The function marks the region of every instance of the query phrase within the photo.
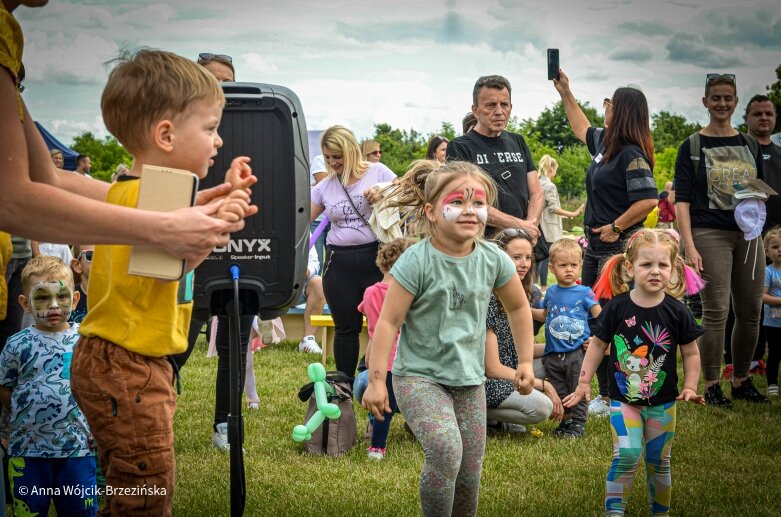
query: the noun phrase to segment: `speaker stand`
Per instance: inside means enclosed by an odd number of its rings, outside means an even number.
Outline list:
[[[244,425],[241,407],[241,401],[244,381],[241,376],[241,347],[240,316],[244,315],[242,311],[243,307],[239,297],[239,267],[233,264],[230,268],[231,278],[233,282],[233,300],[228,301],[222,309],[228,317],[229,323],[229,412],[227,424],[228,439],[230,446],[230,504],[232,517],[239,517],[243,515],[246,499],[246,485],[243,448],[244,436]]]

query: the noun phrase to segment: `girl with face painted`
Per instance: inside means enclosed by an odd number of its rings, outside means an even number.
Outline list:
[[[507,313],[519,359],[512,386],[524,395],[531,392],[534,379],[532,368],[533,337],[531,312],[512,259],[495,245],[482,239],[490,205],[496,200],[496,188],[492,180],[473,163],[451,162],[429,173],[418,205],[422,208],[427,237],[405,251],[391,269],[387,296],[373,335],[369,371],[369,386],[363,396],[363,405],[381,422],[391,410],[386,382],[389,355],[397,332],[401,327],[396,356],[392,369],[394,394],[399,408],[426,453],[420,483],[420,497],[424,515],[472,515],[476,514],[486,433],[485,369],[484,364],[487,310],[490,296],[495,291]]]

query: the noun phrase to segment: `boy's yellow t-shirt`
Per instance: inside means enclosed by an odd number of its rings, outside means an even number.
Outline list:
[[[88,337],[98,337],[112,342],[128,350],[147,356],[160,357],[185,352],[192,309],[192,301],[181,302],[177,299],[180,281],[162,282],[156,279],[128,274],[128,265],[132,246],[112,245],[97,245],[94,250],[88,294],[88,312],[80,327],[80,335]],[[140,183],[139,178],[125,176],[116,181],[108,190],[107,203],[136,208]]]

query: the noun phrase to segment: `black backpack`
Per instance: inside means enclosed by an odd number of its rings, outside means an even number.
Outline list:
[[[326,418],[323,423],[312,435],[311,440],[303,442],[304,451],[310,454],[336,456],[347,452],[355,445],[357,436],[357,426],[352,397],[352,384],[353,378],[341,371],[327,372],[326,381],[334,387],[335,395],[328,395],[328,402],[335,404],[340,408],[341,414],[340,418],[333,420]],[[309,402],[305,418],[306,422],[317,410],[317,405],[314,394],[314,383],[309,382],[299,390],[298,398],[303,402]]]
[[[701,148],[701,139],[699,131],[691,134],[688,138],[690,149],[690,156],[693,166],[693,170],[695,174],[698,170]],[[758,141],[752,136],[745,133],[740,132],[750,151],[755,160],[758,157],[759,147]]]

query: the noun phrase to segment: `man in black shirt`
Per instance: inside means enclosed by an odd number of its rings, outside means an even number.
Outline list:
[[[529,148],[521,135],[505,131],[511,112],[511,88],[508,80],[501,76],[494,75],[480,77],[474,86],[472,112],[478,121],[473,130],[449,142],[447,149],[447,159],[472,162],[484,169],[496,182],[499,190],[498,208],[489,207],[488,235],[505,228],[523,228],[535,237],[539,235],[538,225],[544,202],[543,193]]]
[[[744,117],[748,130],[748,134],[757,139],[763,159],[764,181],[777,192],[781,194],[781,147],[772,142],[770,137],[775,125],[777,116],[774,105],[767,96],[759,94],[749,100]],[[773,195],[766,202],[766,208],[767,216],[764,228],[765,231],[775,226],[781,225],[781,195]]]

